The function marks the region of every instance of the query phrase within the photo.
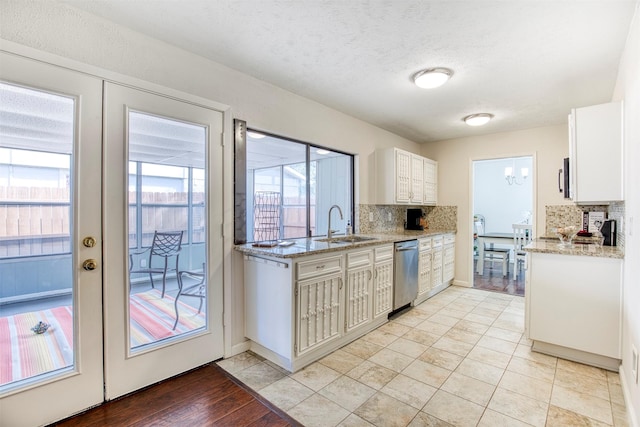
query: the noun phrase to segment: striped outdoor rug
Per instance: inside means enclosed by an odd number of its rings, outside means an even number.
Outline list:
[[[0,386],[55,370],[71,366],[73,362],[73,315],[70,305],[45,310],[23,313],[6,317],[0,317]],[[205,315],[180,300],[178,304],[180,313],[179,322],[175,330],[172,330],[175,319],[174,298],[167,295],[162,299],[158,290],[152,290],[132,295],[130,299],[131,328],[130,333],[131,348],[137,347],[201,328],[205,326]],[[31,330],[40,320],[51,325],[44,334],[36,334]]]

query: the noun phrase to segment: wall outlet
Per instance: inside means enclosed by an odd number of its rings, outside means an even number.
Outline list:
[[[147,267],[147,260],[145,259],[140,259],[140,267],[143,268]]]
[[[392,213],[390,211],[388,214],[388,221],[392,221],[393,219]]]
[[[639,361],[638,352],[636,348],[632,344],[632,352],[631,369],[632,377],[635,381],[636,384],[638,384],[638,377]]]
[[[374,216],[373,212],[370,212],[369,215],[369,222],[373,222],[374,220]]]

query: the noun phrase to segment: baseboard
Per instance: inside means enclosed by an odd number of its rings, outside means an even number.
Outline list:
[[[233,357],[234,356],[242,353],[249,350],[250,348],[250,342],[249,340],[245,340],[244,342],[236,344],[231,347],[231,353],[225,355],[225,358]]]
[[[473,287],[471,283],[467,281],[458,280],[454,279],[452,282],[452,285],[469,288],[471,288]]]
[[[631,394],[630,390],[629,385],[626,381],[626,377],[625,372],[623,365],[620,365],[619,371],[619,375],[624,398],[625,402],[627,417],[628,422],[630,427],[639,427],[640,425],[639,414],[634,413],[634,408],[631,404]]]

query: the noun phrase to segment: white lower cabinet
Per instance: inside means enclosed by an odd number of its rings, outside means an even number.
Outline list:
[[[533,350],[617,371],[620,363],[621,355],[622,291],[622,260],[612,258],[528,252],[525,292],[525,329],[527,337],[533,340]]]
[[[419,239],[419,257],[418,294],[414,304],[415,306],[443,290],[450,284],[454,277],[455,269],[455,234],[436,235]]]
[[[443,253],[443,282],[449,282],[454,279],[455,267],[455,235],[452,234],[448,234],[444,236],[443,246],[444,244]]]
[[[389,321],[386,315],[391,311],[393,292],[393,265],[392,261],[393,245],[380,246],[288,259],[251,255],[244,255],[245,293],[245,336],[251,340],[251,350],[278,365],[292,372],[296,371]]]
[[[421,302],[428,298],[428,293],[431,289],[432,285],[432,250],[431,246],[432,242],[432,237],[427,237],[418,240],[419,246],[418,278],[418,295],[416,299],[416,304]]]
[[[393,298],[393,282],[394,278],[393,269],[393,254],[394,249],[393,245],[386,245],[374,248],[374,271],[373,288],[374,292],[373,299],[374,306],[373,313],[374,318],[385,316],[392,310]]]
[[[346,313],[345,330],[348,332],[370,321],[372,317],[373,301],[372,285],[373,273],[373,250],[366,250],[350,252],[346,254],[347,262],[347,270],[346,275],[347,279],[346,294]]]
[[[297,282],[295,291],[297,312],[296,321],[296,354],[300,355],[341,336],[340,319],[341,305],[342,271],[321,275],[315,278]]]
[[[431,284],[431,290],[441,285],[443,281],[443,246],[444,236],[440,235],[441,236],[434,236],[432,239],[432,261]]]

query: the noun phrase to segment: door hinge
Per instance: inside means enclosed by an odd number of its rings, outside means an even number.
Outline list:
[[[221,224],[221,237],[223,238],[225,237],[224,232],[224,224]]]
[[[297,298],[298,294],[298,285],[296,282],[295,289],[295,295]]]
[[[223,131],[220,135],[221,140],[220,141],[220,146],[224,147],[225,145],[225,134]]]

